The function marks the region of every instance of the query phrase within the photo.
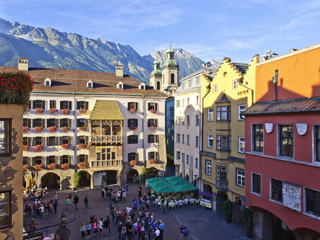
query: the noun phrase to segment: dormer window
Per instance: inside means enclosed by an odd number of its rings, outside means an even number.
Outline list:
[[[139,85],[139,89],[141,90],[145,90],[145,85],[146,84],[142,83],[140,84]]]
[[[44,81],[44,85],[48,87],[52,86],[51,85],[51,79],[50,78],[46,78]]]
[[[117,85],[117,89],[123,89],[124,87],[123,88],[123,83],[121,82],[120,81]]]
[[[91,80],[87,82],[87,88],[93,88],[93,82]]]

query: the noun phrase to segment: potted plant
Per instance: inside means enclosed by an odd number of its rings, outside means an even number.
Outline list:
[[[55,108],[51,108],[47,111],[52,114],[53,114],[57,112],[57,109]]]
[[[228,199],[224,201],[223,204],[223,213],[225,217],[227,223],[231,223],[232,221],[232,211],[233,203]]]
[[[48,127],[49,132],[54,132],[58,129],[54,126],[49,126],[51,127]]]
[[[245,207],[241,210],[241,214],[242,220],[243,221],[246,234],[249,238],[252,238],[253,236],[253,214],[252,210],[246,207]]]
[[[133,166],[137,164],[137,161],[136,160],[132,160],[129,162],[131,166]]]
[[[66,115],[70,114],[70,110],[68,109],[62,109],[61,112],[62,114]]]
[[[74,188],[77,188],[79,184],[79,182],[81,178],[80,173],[74,173]]]
[[[23,127],[23,132],[27,132],[31,129],[29,127]]]
[[[54,163],[50,163],[52,164],[47,165],[48,169],[53,170],[56,168],[56,164]]]
[[[41,170],[42,169],[42,165],[40,164],[38,164],[33,167],[37,170]]]
[[[35,108],[35,113],[42,114],[44,111],[44,109],[40,108]]]
[[[78,164],[78,168],[82,169],[87,167],[87,164],[85,162],[81,162],[79,163]]]
[[[41,145],[35,145],[37,146],[33,147],[33,149],[35,152],[39,152],[43,150],[45,148]]]
[[[81,131],[86,131],[88,129],[85,127],[79,127],[77,128]]]
[[[129,110],[129,111],[134,114],[135,114],[137,110],[132,108]]]
[[[151,159],[148,161],[152,164],[153,164],[157,163],[157,159]]]
[[[66,150],[70,148],[70,144],[61,144],[61,147]]]
[[[87,149],[87,144],[78,144],[78,148],[81,149]]]
[[[70,166],[69,163],[65,163],[61,165],[61,169],[69,169]]]
[[[80,114],[85,114],[86,113],[86,109],[79,109],[78,112]]]
[[[23,147],[23,151],[28,151],[30,147],[28,145],[24,145]]]
[[[35,128],[34,126],[34,130],[37,132],[42,132],[43,128],[40,126],[36,126]]]
[[[65,132],[69,131],[69,127],[61,127],[61,129],[64,133]]]
[[[23,165],[23,171],[29,170],[28,169],[28,165]]]

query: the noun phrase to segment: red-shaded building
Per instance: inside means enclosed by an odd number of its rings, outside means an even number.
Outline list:
[[[313,67],[309,72],[313,71],[317,73],[307,80],[295,77],[294,72],[307,71],[304,67],[298,68],[294,67],[308,65],[308,54],[316,48],[313,48],[309,51],[301,51],[267,61],[258,65],[256,79],[257,85],[265,87],[269,91],[262,94],[259,88],[262,101],[258,101],[245,112],[246,166],[246,205],[252,209],[254,226],[253,233],[257,239],[320,239],[320,94],[315,96],[315,92],[308,89],[316,89],[320,84],[320,56],[316,62],[312,62]],[[300,84],[300,89],[294,89],[290,89],[290,80],[296,86]],[[264,71],[269,73],[273,72],[273,76],[260,75]],[[285,77],[289,70],[292,75],[289,79]],[[307,89],[312,95],[304,93],[302,89]],[[292,61],[292,57],[296,57],[296,62]],[[315,51],[319,51],[319,44]]]

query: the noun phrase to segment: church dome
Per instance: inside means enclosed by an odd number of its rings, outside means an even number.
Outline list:
[[[153,70],[150,75],[150,77],[161,78],[162,78],[162,74],[161,70]]]

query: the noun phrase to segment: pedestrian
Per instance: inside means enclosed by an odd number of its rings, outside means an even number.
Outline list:
[[[160,238],[160,231],[158,227],[157,227],[155,231],[156,237],[155,239],[159,240]]]
[[[54,212],[56,215],[57,211],[58,201],[56,198],[53,203]]]
[[[159,239],[162,240],[163,238],[163,234],[165,227],[165,225],[163,221],[161,219],[160,222],[159,226],[160,234]]]
[[[133,227],[131,223],[131,219],[130,221],[128,221],[126,226],[127,230],[127,235],[129,239],[130,240],[134,239],[133,238],[133,232],[132,234],[133,230]]]
[[[125,185],[126,197],[128,194],[128,185],[127,184]]]
[[[119,236],[119,240],[121,238],[122,224],[121,220],[120,222],[119,220],[118,230]]]
[[[127,231],[125,226],[123,226],[121,232],[121,234],[122,240],[125,240],[127,235]]]
[[[185,234],[189,235],[188,234],[185,226],[181,225],[180,228],[180,240],[186,239],[185,238]]]
[[[93,231],[93,235],[94,237],[97,233],[97,224],[98,223],[94,222],[92,227]]]
[[[84,239],[86,236],[86,228],[84,224],[82,223],[80,227],[80,231],[82,239]]]
[[[138,240],[145,240],[146,234],[145,228],[143,225],[141,228],[141,232],[139,236]]]
[[[66,210],[69,210],[70,200],[71,199],[67,197],[66,200]]]
[[[108,223],[108,218],[106,218],[103,223],[104,233],[106,235],[107,235],[108,229],[109,227],[109,233],[110,231],[110,223]]]
[[[98,225],[99,229],[99,235],[103,234],[102,233],[103,227],[103,221],[102,220],[104,219],[100,218]]]
[[[36,229],[36,225],[34,221],[34,218],[32,218],[29,224],[31,234],[32,233],[34,233]]]
[[[78,195],[75,195],[74,198],[75,210],[78,210],[78,205],[79,199]]]
[[[66,222],[66,216],[64,212],[63,211],[60,217],[61,222],[64,223]]]
[[[150,235],[150,239],[149,237],[150,240],[155,240],[156,238],[156,234],[154,229],[152,229],[152,231]]]
[[[84,199],[85,208],[89,208],[88,201],[88,196],[86,195]]]
[[[87,222],[86,228],[87,232],[87,238],[90,238],[91,230],[91,226],[90,222]]]
[[[102,199],[104,199],[105,193],[105,192],[104,188],[101,188],[101,195]]]

